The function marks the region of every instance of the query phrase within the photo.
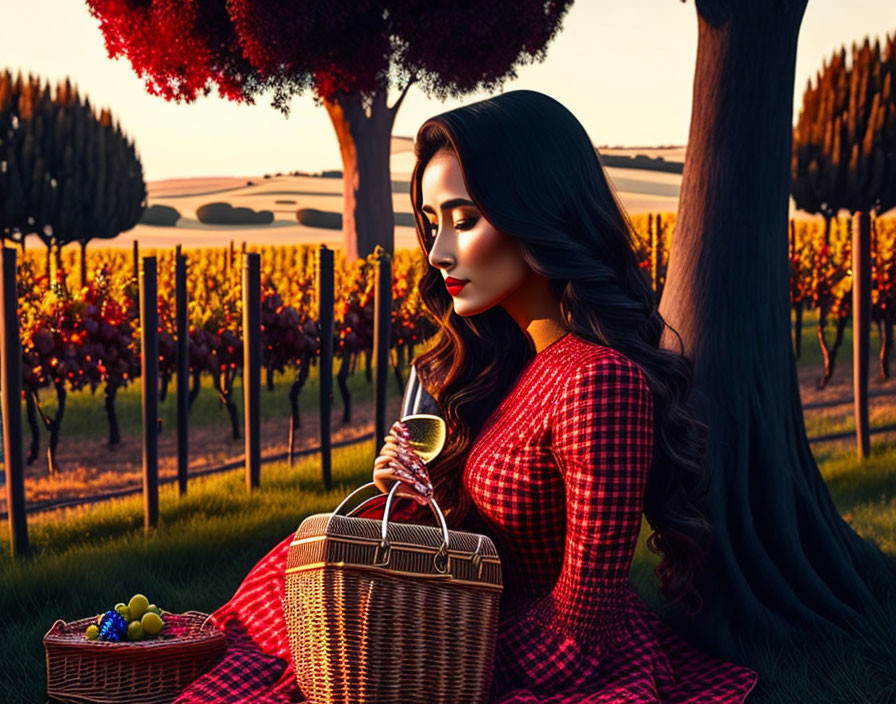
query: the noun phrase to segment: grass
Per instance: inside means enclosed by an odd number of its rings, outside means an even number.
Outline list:
[[[99,428],[104,435],[108,433],[108,422],[104,407],[103,387],[99,385],[94,393],[88,388],[68,393],[60,440],[63,444],[67,438],[95,438]],[[191,427],[204,428],[229,425],[229,418],[209,375],[202,374],[199,392],[190,411],[189,420]],[[261,372],[261,420],[267,420],[288,417],[290,410],[288,394],[295,377],[295,371],[274,374],[274,391],[269,391],[266,385],[266,371]],[[141,383],[139,378],[117,392],[116,407],[121,435],[140,435],[142,426]],[[353,401],[365,402],[373,399],[373,384],[366,381],[363,354],[357,361],[354,374],[348,375],[347,382]],[[319,401],[319,367],[313,365],[299,396],[300,413],[317,413]],[[176,374],[170,383],[165,400],[159,404],[159,416],[162,420],[163,432],[176,433]],[[242,377],[238,374],[235,378],[232,399],[236,407],[241,429],[243,421],[243,400]],[[57,407],[55,395],[50,389],[41,389],[42,407],[49,416],[55,415]],[[333,394],[337,403],[341,405],[341,396],[335,376],[342,362],[334,360]],[[397,384],[393,377],[390,381],[392,388]],[[25,420],[25,407],[23,402],[23,424]]]
[[[353,488],[369,480],[376,447],[371,441],[333,451],[333,490],[322,490],[318,455],[303,457],[291,471],[282,463],[263,466],[261,488],[248,496],[241,470],[191,480],[188,496],[179,499],[173,484],[160,487],[160,524],[149,536],[143,533],[142,496],[29,517],[29,538],[34,554],[28,560],[11,560],[7,534],[0,544],[0,646],[7,665],[0,669],[0,688],[7,702],[45,702],[45,658],[41,638],[57,618],[71,620],[98,613],[140,591],[169,611],[213,611],[230,598],[252,566],[310,514],[331,511]],[[805,701],[872,702],[896,701],[896,667],[865,657],[842,642],[827,640],[811,651],[770,647],[759,685],[750,698],[750,704]],[[840,512],[859,534],[896,558],[896,448],[872,438],[872,456],[860,465],[852,448],[825,444],[814,448],[819,467]],[[70,395],[64,435],[95,435],[97,427],[105,428],[105,417],[85,417],[94,405],[102,415],[102,403],[86,393]],[[653,571],[659,558],[645,548],[649,527],[644,520],[633,564],[632,583],[652,607],[651,594],[656,592]],[[191,415],[191,423],[227,426],[226,413],[218,408],[216,394],[204,388]],[[139,385],[121,392],[119,403],[123,433],[139,431]],[[284,414],[291,375],[279,376],[272,401],[263,403],[263,418]],[[813,317],[805,316],[801,365],[820,362]],[[318,371],[314,367],[301,397],[303,411],[316,412]],[[372,398],[372,386],[367,384],[361,363],[349,381],[358,402]],[[852,352],[848,328],[837,363],[850,365]],[[840,421],[826,419],[812,426],[811,434],[820,434]],[[876,359],[878,339],[872,326],[871,356]],[[173,394],[159,409],[168,408],[173,426]]]
[[[68,393],[60,443],[64,443],[66,438],[96,437],[98,427],[107,432],[107,421],[103,405],[102,387],[98,387],[96,393],[85,389]],[[201,389],[190,412],[190,425],[197,428],[212,427],[229,422],[225,410],[220,406],[218,396],[208,375],[202,375]],[[116,405],[122,435],[138,435],[141,431],[141,391],[139,379],[118,391]],[[262,371],[262,420],[282,417],[288,413],[288,392],[295,375],[293,371],[274,375],[275,389],[270,393],[264,383],[266,374]],[[814,365],[823,362],[816,333],[817,315],[816,311],[806,311],[802,321],[800,365]],[[356,363],[355,373],[348,376],[348,384],[354,399],[365,403],[373,398],[373,385],[368,383],[364,374],[364,359],[363,354]],[[300,412],[316,412],[318,403],[319,368],[313,365],[299,398]],[[165,401],[159,404],[159,415],[163,422],[163,432],[176,432],[176,381],[173,377]],[[849,366],[852,362],[852,329],[848,325],[836,360],[837,366]],[[876,326],[872,325],[870,331],[869,357],[871,374],[876,374],[879,339]],[[242,381],[238,374],[234,384],[233,400],[241,423],[243,418]],[[45,411],[50,415],[56,414],[56,398],[49,389],[43,389],[41,394]],[[834,324],[829,320],[826,330],[829,344],[834,340]],[[334,398],[340,399],[338,388],[334,381]],[[334,374],[339,368],[338,359],[334,364]],[[896,372],[896,356],[894,356],[894,372]],[[393,378],[389,386],[396,385]],[[795,313],[790,317],[795,323]],[[415,354],[423,347],[417,346]]]
[[[823,363],[823,358],[817,335],[818,310],[804,310],[802,321],[800,357],[797,361],[799,365],[819,365]],[[836,366],[852,366],[852,323],[851,318],[844,329],[842,341],[836,357]],[[876,324],[872,322],[869,329],[869,351],[870,373],[874,374],[877,368],[880,345],[880,338]],[[836,335],[836,325],[833,319],[829,316],[826,322],[825,331],[825,338],[829,347],[833,345]],[[795,312],[791,310],[791,341],[795,339],[795,329],[796,317]],[[892,366],[896,367],[896,357],[894,357]]]
[[[107,435],[108,426],[103,404],[102,385],[94,393],[87,389],[68,393],[60,440],[61,445],[77,438],[95,438],[99,429]],[[190,426],[196,428],[207,428],[229,424],[227,413],[220,403],[209,376],[201,376],[201,389],[190,411]],[[262,371],[261,420],[281,418],[289,414],[288,391],[296,375],[293,371],[274,374],[274,389],[271,393],[264,384],[266,376]],[[141,434],[141,391],[139,379],[118,391],[116,402],[121,436]],[[822,358],[817,339],[817,312],[806,311],[802,320],[800,366],[821,364]],[[347,382],[354,402],[362,403],[373,401],[373,384],[367,382],[364,372],[364,355],[357,360],[354,374],[349,375]],[[316,413],[319,401],[319,367],[313,365],[299,398],[300,413]],[[162,433],[176,433],[176,376],[171,381],[165,401],[159,404],[159,416],[162,420]],[[852,330],[848,325],[836,359],[838,367],[852,365]],[[880,342],[876,326],[872,325],[870,331],[869,358],[871,375],[876,374]],[[235,379],[232,397],[242,429],[243,414],[242,380],[239,374]],[[41,393],[43,407],[50,417],[55,414],[57,406],[54,393],[45,388]],[[834,324],[829,320],[826,330],[829,344],[834,340]],[[334,380],[334,400],[341,405],[341,396]],[[821,434],[821,430],[814,427],[808,430],[810,435]],[[42,448],[46,448],[46,433],[42,431]],[[831,431],[842,430],[843,426],[832,426]],[[334,374],[339,368],[338,359],[334,364]],[[389,381],[390,389],[395,386],[394,378]],[[896,354],[892,365],[896,374]],[[415,354],[422,350],[422,346],[417,346]],[[894,422],[892,418],[880,422]],[[790,317],[795,323],[795,313]]]
[[[821,704],[896,703],[896,642],[892,639],[896,629],[896,582],[890,579],[878,581],[872,591],[887,602],[888,623],[878,624],[876,632],[864,634],[865,641],[838,637],[826,631],[824,637],[799,646],[789,641],[767,644],[759,653],[756,669],[761,679],[747,699],[747,704]],[[872,443],[870,456],[863,464],[858,461],[853,449],[831,450],[816,454],[820,472],[840,514],[861,537],[875,544],[892,558],[896,558],[896,444]],[[634,588],[654,611],[663,612],[663,603],[653,571],[660,559],[645,547],[649,528],[644,518],[632,566],[631,578]]]
[[[148,536],[143,531],[142,500],[139,496],[51,514],[36,515],[29,521],[29,537],[35,553],[31,559],[15,562],[9,557],[8,542],[0,544],[0,647],[7,665],[0,669],[0,691],[23,698],[5,701],[39,702],[45,700],[45,660],[41,639],[56,619],[73,620],[100,612],[140,591],[169,611],[213,611],[230,598],[252,566],[310,514],[331,511],[355,487],[368,481],[376,447],[371,441],[335,450],[333,457],[333,489],[322,490],[318,455],[305,456],[291,471],[282,463],[264,466],[261,487],[250,496],[246,492],[241,470],[194,480],[186,497],[180,499],[171,484],[160,489],[160,525]],[[896,672],[873,670],[882,666],[846,649],[844,644],[828,641],[815,652],[769,651],[769,664],[750,703],[809,701],[881,701]],[[896,449],[877,445],[867,463],[859,467],[852,452],[830,453],[820,468],[841,513],[849,517],[854,530],[896,558]],[[656,585],[652,572],[659,558],[646,549],[647,524],[644,520],[631,576],[636,589],[649,601]],[[805,699],[814,686],[819,695]]]
[[[333,489],[328,492],[322,489],[318,455],[305,456],[291,471],[283,464],[264,466],[261,487],[250,496],[245,489],[243,474],[239,471],[194,479],[185,498],[178,498],[174,485],[160,487],[160,525],[149,535],[144,534],[141,496],[30,518],[29,533],[33,557],[19,562],[10,559],[8,538],[0,546],[0,625],[0,647],[7,664],[0,671],[0,687],[5,701],[37,702],[45,700],[46,682],[42,636],[58,618],[68,621],[101,612],[141,591],[167,611],[197,610],[211,612],[230,598],[249,569],[278,542],[295,530],[306,515],[332,510],[355,487],[370,480],[375,449],[372,441],[340,449],[333,454]]]

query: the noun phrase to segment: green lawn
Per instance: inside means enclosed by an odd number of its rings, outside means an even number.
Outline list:
[[[67,438],[96,437],[98,431],[108,435],[108,422],[104,407],[103,387],[99,386],[94,394],[87,388],[67,394],[60,443],[65,443]],[[226,409],[222,407],[209,375],[201,375],[201,389],[190,411],[189,421],[191,427],[201,428],[229,426],[229,418]],[[290,410],[288,394],[295,377],[295,370],[274,374],[274,390],[269,392],[266,382],[266,372],[262,369],[261,420],[288,417]],[[140,435],[142,427],[141,383],[139,379],[117,392],[116,405],[121,435]],[[318,365],[313,365],[299,396],[300,413],[317,413],[319,401],[319,380]],[[363,354],[356,364],[355,373],[348,376],[347,383],[354,402],[365,402],[373,399],[373,384],[368,382],[364,370]],[[176,433],[176,375],[170,383],[165,400],[159,404],[159,416],[162,420],[163,432]],[[242,429],[243,417],[242,377],[236,375],[232,397]],[[53,416],[57,408],[55,394],[49,389],[41,389],[41,403],[47,414]],[[342,401],[335,375],[339,370],[341,362],[335,359],[333,367],[334,376],[333,389],[335,403],[341,408]],[[390,371],[390,393],[397,394],[397,383]],[[42,431],[42,447],[45,447],[46,433]],[[23,423],[26,417],[23,403]]]
[[[278,542],[295,530],[306,515],[332,510],[353,488],[369,480],[376,450],[372,441],[336,450],[333,456],[333,490],[322,491],[318,455],[305,456],[291,472],[283,463],[263,467],[261,487],[251,497],[245,490],[242,472],[236,471],[192,480],[187,497],[179,499],[172,484],[160,489],[160,524],[152,536],[144,536],[141,496],[31,517],[29,535],[35,554],[29,561],[13,562],[5,539],[0,546],[0,651],[6,655],[6,667],[0,669],[0,685],[10,701],[42,702],[46,684],[42,637],[57,618],[71,620],[99,613],[140,591],[167,610],[179,612],[192,609],[210,612],[229,599],[251,567]],[[823,692],[861,693],[861,697],[816,699],[810,701],[882,701],[886,682],[872,672],[880,663],[867,663],[826,642],[817,653],[769,652],[769,669],[750,702],[809,702],[802,697],[810,684]],[[821,468],[841,513],[851,513],[853,527],[896,558],[896,449],[876,444],[872,458],[860,468],[850,452],[830,457]],[[644,522],[632,572],[634,586],[650,603],[656,591],[652,570],[659,559],[645,548],[648,525]],[[836,670],[826,665],[832,659],[850,665]]]
[[[823,363],[822,351],[819,345],[817,331],[818,314],[816,310],[803,311],[800,358],[797,360],[799,365],[815,365]],[[843,338],[836,357],[837,366],[852,364],[852,322],[850,318],[844,329]],[[869,329],[869,348],[870,374],[876,374],[880,344],[880,338],[876,324],[872,322]],[[833,345],[836,335],[836,324],[830,316],[826,322],[825,333],[825,338],[829,347]],[[795,312],[791,311],[791,341],[795,339],[795,327],[796,317]],[[896,355],[893,355],[891,365],[891,373],[896,374]]]
[[[376,449],[373,440],[333,452],[333,490],[322,491],[318,455],[304,456],[291,471],[282,463],[262,466],[262,487],[249,496],[240,470],[191,480],[188,496],[179,499],[174,484],[160,488],[160,526],[151,536],[144,536],[142,498],[137,496],[96,505],[29,517],[29,537],[35,555],[21,562],[11,560],[5,521],[0,551],[0,652],[6,656],[5,668],[0,668],[0,687],[7,702],[43,702],[46,688],[44,653],[41,638],[57,618],[71,620],[98,613],[140,591],[169,611],[197,610],[210,612],[229,599],[251,567],[309,514],[331,510],[355,487],[369,480]],[[828,641],[814,652],[770,650],[767,666],[749,704],[773,702],[890,702],[896,689],[895,667],[866,661],[839,644]],[[815,456],[841,515],[849,516],[855,530],[896,558],[896,448],[872,439],[872,457],[860,466],[852,448],[840,451],[827,446],[817,447]],[[652,571],[659,559],[646,549],[647,524],[645,519],[632,571],[633,585],[654,608],[655,580]],[[71,436],[94,429],[105,419],[86,421],[87,405],[77,406],[70,399]],[[139,430],[139,386],[121,398],[123,414]],[[207,417],[211,425],[225,420],[211,391],[203,391],[196,403],[205,397],[210,403],[196,418]],[[315,412],[317,397],[316,369],[302,394],[303,411]],[[360,400],[373,394],[360,365],[351,382]],[[817,346],[813,322],[806,318],[804,330],[804,363]],[[852,346],[845,340],[839,362],[848,365]],[[279,414],[285,402],[272,404],[266,413]],[[290,380],[278,379],[278,392],[284,394]],[[876,356],[876,334],[872,330],[872,354]],[[394,380],[389,381],[389,395],[396,394]],[[92,400],[102,414],[101,400]]]
[[[102,387],[98,387],[96,394],[87,389],[68,393],[61,443],[68,437],[96,437],[97,428],[108,429],[103,403]],[[209,427],[228,422],[226,412],[219,404],[218,396],[208,375],[203,375],[200,392],[191,410],[190,421],[192,427]],[[119,390],[116,403],[122,435],[141,433],[141,393],[139,380]],[[288,392],[296,374],[288,369],[285,374],[275,373],[275,390],[270,392],[263,386],[261,411],[263,420],[280,417],[288,413]],[[804,314],[803,321],[800,365],[822,363],[822,358],[817,339],[817,314],[812,311]],[[318,403],[319,375],[317,365],[311,367],[309,376],[299,398],[300,412],[316,412]],[[348,377],[349,387],[360,403],[372,399],[372,385],[367,382],[364,373],[364,358],[362,354],[356,365],[355,373]],[[166,400],[159,405],[159,414],[163,421],[163,432],[175,432],[176,412],[175,380],[172,379]],[[847,326],[837,358],[838,366],[852,364],[852,341],[851,328]],[[876,373],[879,339],[876,326],[871,325],[869,356],[872,374]],[[241,423],[243,414],[241,377],[237,376],[233,396]],[[56,411],[56,400],[48,388],[42,391],[43,406],[51,416]],[[829,344],[834,341],[834,324],[828,320],[827,333]],[[338,388],[334,381],[334,399],[341,404]],[[390,378],[390,394],[396,385],[394,378]],[[334,373],[338,372],[340,362],[334,362]],[[896,354],[892,364],[896,374]],[[262,380],[264,386],[265,374],[263,370]],[[795,322],[795,316],[792,312],[791,320]]]
[[[108,427],[103,401],[103,389],[99,386],[94,394],[87,389],[68,393],[60,441],[64,445],[67,441],[82,437],[96,437],[98,430],[107,435]],[[208,375],[202,375],[201,389],[190,412],[190,426],[198,428],[215,427],[228,424],[229,420]],[[261,419],[266,420],[289,416],[288,392],[295,376],[294,371],[288,370],[285,374],[274,373],[274,391],[267,391],[264,370],[262,374]],[[141,432],[141,389],[139,379],[119,390],[116,402],[121,434],[138,436]],[[817,314],[813,311],[804,314],[799,365],[821,364],[822,360],[816,333]],[[349,376],[347,381],[354,402],[363,403],[373,399],[373,385],[365,379],[363,354],[356,364],[355,373]],[[318,408],[319,378],[317,365],[311,368],[299,399],[300,413],[316,413]],[[162,420],[163,433],[176,433],[176,376],[170,384],[165,401],[159,404],[159,415]],[[851,328],[847,327],[836,360],[837,366],[849,366],[852,362],[852,341]],[[879,339],[876,326],[871,325],[869,350],[870,374],[877,374]],[[233,397],[242,428],[243,409],[241,376],[236,376]],[[56,413],[56,399],[48,388],[41,391],[42,405],[49,416]],[[832,344],[834,336],[833,322],[828,321],[827,338]],[[341,396],[334,380],[334,402],[341,407]],[[390,394],[398,392],[394,376],[390,374]],[[42,429],[41,451],[46,448],[46,434]],[[893,355],[892,371],[896,375],[896,355]],[[334,361],[334,373],[338,372],[340,361]]]

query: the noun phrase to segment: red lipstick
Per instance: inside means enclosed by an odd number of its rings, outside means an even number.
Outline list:
[[[449,293],[453,296],[457,295],[464,286],[469,281],[461,279],[458,279],[454,277],[449,276],[445,278],[446,287]]]

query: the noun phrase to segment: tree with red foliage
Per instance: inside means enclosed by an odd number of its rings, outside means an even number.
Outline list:
[[[126,0],[86,0],[92,14],[99,19],[109,57],[127,56],[137,74],[145,79],[148,92],[170,100],[191,102],[217,85],[219,96],[251,104],[259,93],[273,89],[272,105],[288,116],[290,97],[312,88],[315,105],[325,105],[338,137],[343,165],[343,227],[346,257],[350,261],[370,255],[378,244],[391,253],[394,248],[394,219],[389,159],[394,117],[410,86],[416,82],[428,94],[442,100],[477,91],[492,91],[514,76],[516,66],[545,59],[547,43],[555,36],[572,0],[517,0],[509,13],[506,1],[494,0],[463,6],[414,0],[359,1],[351,4],[310,2],[277,3],[260,0],[204,0],[186,3],[175,0],[153,0],[137,3]],[[388,87],[394,83],[401,93],[390,107],[387,103]]]

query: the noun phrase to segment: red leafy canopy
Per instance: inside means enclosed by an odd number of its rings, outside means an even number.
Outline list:
[[[447,96],[460,97],[465,93],[483,91],[492,92],[508,78],[516,78],[515,66],[545,59],[547,45],[560,29],[562,19],[572,4],[571,0],[546,1],[540,0],[483,0],[459,2],[434,2],[430,0],[397,0],[388,3],[392,30],[398,42],[396,57],[404,69],[417,76],[422,89],[443,101]]]
[[[243,57],[224,2],[185,0],[86,0],[92,15],[99,19],[109,57],[127,56],[138,76],[145,77],[147,90],[168,100],[194,101],[199,94],[209,95],[212,83],[217,84],[220,96],[252,103],[252,95],[259,90],[252,67]]]
[[[359,0],[352,2],[241,0],[87,0],[92,13],[99,19],[110,57],[127,55],[138,75],[146,77],[148,91],[168,99],[193,101],[200,92],[207,96],[214,82],[223,97],[250,102],[255,94],[272,86],[275,90],[274,104],[286,112],[286,98],[313,86],[317,102],[352,93],[370,94],[387,86],[390,74],[401,84],[416,79],[424,90],[442,99],[478,90],[492,90],[508,77],[515,77],[515,65],[544,59],[546,45],[556,34],[572,0],[549,2],[542,0],[439,2],[428,0]]]

